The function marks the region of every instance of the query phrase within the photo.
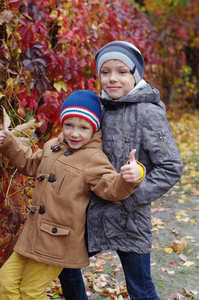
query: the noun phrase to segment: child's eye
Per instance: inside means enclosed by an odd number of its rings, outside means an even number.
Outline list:
[[[107,70],[103,70],[102,69],[101,74],[106,75],[104,74],[108,74],[108,71]]]
[[[71,126],[72,125],[67,123],[66,122],[65,127],[70,128]]]
[[[87,130],[87,127],[83,126],[82,128],[83,130]]]
[[[126,70],[120,70],[120,73],[123,74],[128,73]]]

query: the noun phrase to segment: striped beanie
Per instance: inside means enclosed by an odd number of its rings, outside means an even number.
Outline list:
[[[96,132],[100,129],[101,119],[101,107],[100,102],[98,98],[93,91],[89,90],[79,90],[73,93],[72,93],[67,97],[62,106],[60,114],[60,121],[62,126],[65,119],[71,117],[78,117],[83,118],[89,122],[90,122],[93,128],[94,132]]]
[[[143,78],[144,64],[144,60],[142,55],[140,51],[132,44],[127,42],[121,41],[115,41],[108,44],[103,47],[97,52],[95,56],[97,71],[99,77],[100,79],[100,70],[103,64],[107,61],[112,59],[116,59],[121,61],[128,66],[131,72],[134,76],[136,84]]]

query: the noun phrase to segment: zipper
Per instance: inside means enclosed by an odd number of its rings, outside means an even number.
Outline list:
[[[164,142],[164,140],[162,132],[157,132],[156,137],[157,135],[157,141],[159,145],[161,151],[163,155],[165,155],[169,152],[168,151]]]
[[[124,121],[125,117],[124,119],[125,115],[125,105],[123,105],[123,109],[122,124],[122,135],[123,149],[123,165],[125,165],[125,140],[124,136],[125,132],[124,127],[125,123],[124,125]]]

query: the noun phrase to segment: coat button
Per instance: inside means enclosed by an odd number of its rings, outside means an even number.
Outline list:
[[[46,211],[45,206],[41,205],[40,204],[39,213],[39,214],[43,215]]]
[[[54,227],[52,229],[52,233],[55,234],[56,234],[58,230],[56,229],[58,228]]]

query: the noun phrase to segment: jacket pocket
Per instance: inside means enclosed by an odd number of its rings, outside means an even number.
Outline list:
[[[42,222],[40,228],[40,230],[38,238],[36,243],[35,250],[38,253],[43,254],[50,257],[58,258],[62,259],[65,255],[66,247],[71,229],[59,225],[51,224],[53,223]]]
[[[67,195],[68,186],[69,178],[69,168],[63,169],[62,167],[61,171],[62,169],[61,173],[62,171],[62,176],[58,178],[56,185],[56,195],[58,196]]]
[[[139,232],[136,226],[136,225],[129,214],[125,211],[121,205],[113,204],[107,210],[104,215],[104,231],[107,238],[112,238],[122,236],[123,238],[129,236],[133,237],[137,237],[139,234]]]

